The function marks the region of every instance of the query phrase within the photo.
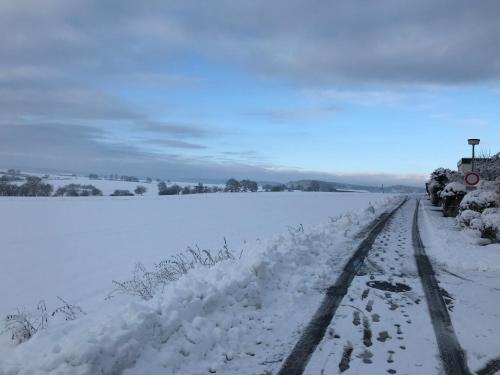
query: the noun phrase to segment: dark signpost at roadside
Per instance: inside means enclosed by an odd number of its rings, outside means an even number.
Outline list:
[[[471,145],[472,145],[472,156],[471,167],[471,171],[474,172],[475,156],[475,146],[479,144],[480,143],[480,139],[468,139],[468,144]]]

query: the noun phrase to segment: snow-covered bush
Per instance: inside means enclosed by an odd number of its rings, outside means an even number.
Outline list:
[[[442,203],[444,216],[449,217],[456,217],[459,212],[459,206],[461,201],[466,194],[466,188],[462,183],[458,182],[451,182],[446,185],[444,189],[440,193],[440,198],[442,199]]]
[[[487,238],[494,241],[499,239],[500,231],[500,210],[497,208],[488,208],[483,211],[480,218],[480,222],[477,229],[481,232],[481,238]]]
[[[500,211],[495,208],[489,208],[484,211],[479,218],[473,220],[472,225],[473,227],[481,232],[481,238],[487,238],[493,241],[500,240]]]
[[[486,157],[478,159],[475,163],[475,168],[479,173],[483,179],[493,181],[500,178],[500,153],[498,153],[490,158]]]
[[[488,190],[479,189],[470,192],[465,195],[460,205],[460,211],[471,210],[479,212],[483,212],[486,208],[497,207],[497,202],[498,198],[497,195],[494,191]]]
[[[441,193],[447,184],[451,182],[457,182],[462,180],[462,176],[459,172],[455,171],[451,171],[450,169],[439,168],[432,172],[430,176],[430,180],[427,187],[430,198],[433,205],[439,205],[441,202]]]
[[[496,207],[492,207],[494,208],[488,208],[484,210],[481,216],[486,216],[498,214],[500,213],[500,208]]]
[[[470,227],[471,223],[472,220],[477,219],[481,216],[481,213],[471,210],[467,209],[467,210],[462,211],[458,217],[458,220],[462,227]]]
[[[442,198],[447,197],[460,195],[465,196],[466,192],[466,188],[465,187],[462,183],[458,182],[452,182],[447,184],[443,190],[441,191],[440,195]]]
[[[481,233],[481,237],[489,239],[493,241],[498,241],[500,234],[500,210],[497,208],[498,204],[498,195],[495,191],[491,190],[478,189],[468,193],[463,199],[460,205],[460,213],[458,220],[461,225],[477,230]]]
[[[431,199],[431,203],[436,206],[439,205],[440,201],[440,195],[439,195],[442,189],[442,185],[436,181],[432,181],[428,184],[428,188],[430,199]]]

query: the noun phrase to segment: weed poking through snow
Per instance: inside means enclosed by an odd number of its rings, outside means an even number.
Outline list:
[[[12,339],[15,343],[19,344],[29,340],[34,335],[41,330],[48,328],[49,316],[45,302],[42,299],[37,306],[36,313],[32,313],[25,310],[17,309],[17,313],[7,315],[4,323],[5,331],[10,333]],[[74,320],[84,313],[81,307],[70,304],[60,297],[56,297],[64,304],[56,309],[49,315],[53,318],[56,314],[60,314],[64,316],[65,320]]]
[[[63,305],[57,308],[52,312],[51,316],[56,316],[54,315],[59,314],[63,316],[66,321],[73,320],[77,319],[80,315],[84,315],[85,314],[81,307],[74,305],[70,304],[65,300],[58,296],[57,297],[63,304]]]
[[[140,262],[135,265],[132,279],[122,282],[116,281],[112,281],[116,288],[108,295],[107,299],[112,298],[116,293],[138,296],[144,300],[148,300],[152,298],[159,287],[179,279],[193,269],[199,267],[211,267],[220,262],[236,259],[232,251],[229,248],[225,237],[224,239],[224,246],[217,252],[213,252],[209,250],[201,249],[196,245],[194,248],[188,247],[185,252],[174,255],[169,258],[154,265],[154,270],[150,271]]]
[[[44,301],[40,301],[37,306],[37,312],[36,316],[24,310],[18,310],[16,314],[10,314],[6,316],[5,323],[5,328],[11,335],[11,339],[17,343],[21,343],[28,340],[41,329],[45,329],[48,324],[48,320],[47,309]]]

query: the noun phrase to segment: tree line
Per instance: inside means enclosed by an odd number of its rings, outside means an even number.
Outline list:
[[[225,187],[215,186],[206,186],[199,182],[198,185],[192,186],[187,185],[182,187],[177,184],[174,184],[169,186],[163,181],[158,184],[158,194],[161,195],[197,194],[206,193],[229,192],[256,192],[258,189],[258,184],[254,181],[246,179],[239,181],[233,178],[231,178],[226,182]]]
[[[28,176],[23,184],[15,184],[11,178],[3,176],[0,179],[0,196],[68,196],[72,197],[81,196],[102,196],[103,194],[101,190],[92,185],[73,184],[74,183],[59,187],[54,191],[54,187],[50,184],[44,182],[42,178],[34,176]],[[177,195],[225,192],[254,192],[258,191],[258,185],[256,181],[245,179],[239,181],[231,177],[226,183],[224,187],[220,186],[206,186],[200,183],[194,186],[180,186],[177,184],[167,185],[165,181],[158,182],[158,195]],[[125,196],[142,195],[148,190],[144,186],[138,185],[132,194],[129,190],[117,189],[110,196]],[[269,192],[276,192],[290,190],[285,184],[264,184],[263,190]]]
[[[230,178],[226,183],[226,185],[224,191],[231,192],[255,192],[258,190],[258,186],[256,182],[248,179],[246,179],[239,181],[233,178]]]
[[[133,176],[120,175],[116,174],[104,175],[102,177],[95,173],[90,173],[88,176],[89,179],[96,180],[102,179],[107,180],[117,181],[136,182],[140,182],[140,178]],[[145,180],[146,183],[152,183],[153,179],[149,177],[148,176]]]
[[[74,197],[83,196],[102,196],[103,194],[101,190],[92,185],[70,184],[59,187],[54,191],[54,187],[50,184],[44,182],[42,178],[34,176],[28,176],[23,184],[17,184],[11,183],[11,179],[0,177],[0,196],[31,196],[35,197],[62,196]],[[135,195],[127,190],[115,190],[110,196],[130,196]],[[143,195],[147,190],[144,186],[138,185],[134,191],[137,195]]]
[[[17,185],[3,179],[0,180],[0,196],[51,196],[53,190],[53,186],[49,184],[44,183],[42,179],[38,177],[31,176],[26,178],[26,180],[23,184]]]
[[[174,184],[169,186],[163,181],[158,184],[158,195],[176,195],[183,194],[181,195],[190,194],[213,193],[223,191],[223,189],[217,186],[211,186],[213,187],[206,186],[201,183],[195,186],[191,186],[187,185],[182,187],[177,184]]]

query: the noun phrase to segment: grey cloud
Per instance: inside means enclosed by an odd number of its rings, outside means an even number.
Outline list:
[[[228,155],[237,156],[254,157],[258,155],[257,151],[249,150],[247,151],[226,151],[222,152],[223,154]]]
[[[220,53],[240,59],[254,69],[273,76],[283,76],[302,83],[321,85],[335,82],[390,83],[420,84],[424,83],[455,84],[496,79],[500,76],[500,51],[494,47],[500,35],[498,16],[500,12],[500,3],[492,1],[471,4],[467,1],[397,1],[355,2],[323,1],[315,2],[293,1],[278,2],[254,2],[236,6],[209,7],[202,12],[192,6],[182,25],[190,23],[197,25],[194,31],[196,35],[216,36],[210,47]]]
[[[153,172],[157,176],[166,176],[170,173],[178,175],[193,162],[189,159],[174,153],[162,153],[161,155],[145,151],[134,145],[117,142],[111,142],[106,139],[106,132],[101,128],[61,123],[36,124],[38,125],[24,124],[0,125],[0,155],[3,165],[26,169],[53,170],[65,170],[83,173],[94,171],[101,173],[107,173],[114,171],[121,173],[135,173],[143,176]]]
[[[105,133],[101,128],[62,123],[22,124],[17,123],[0,125],[1,154],[6,158],[14,155],[34,159],[51,159],[55,161],[66,160],[76,160],[81,159],[82,163],[86,159],[103,160],[107,159],[129,157],[140,154],[135,149],[121,145],[111,144],[103,144],[99,142],[105,137]]]
[[[138,72],[140,73],[127,72],[122,74],[114,74],[108,78],[110,81],[122,86],[145,88],[158,89],[187,88],[197,88],[203,85],[204,81],[200,79],[184,75],[163,73]]]
[[[261,166],[270,165],[269,161],[264,156],[257,152],[253,150],[248,150],[244,151],[223,151],[221,154],[224,156],[215,158],[220,161],[229,161],[234,162],[234,160],[244,160],[244,161],[257,163]]]
[[[157,121],[145,120],[135,121],[135,126],[137,130],[140,130],[160,134],[167,134],[181,138],[197,138],[206,137],[213,134],[215,132],[197,125],[187,124],[172,123]]]
[[[143,141],[143,143],[160,146],[164,146],[170,148],[189,149],[193,149],[193,150],[197,149],[199,150],[203,149],[207,149],[207,146],[191,143],[179,140],[171,139],[153,139],[151,140]]]
[[[4,86],[0,88],[0,118],[6,116],[38,116],[50,119],[58,119],[113,120],[127,120],[141,118],[141,113],[129,108],[115,98],[94,89],[61,87],[53,88],[29,87],[8,87]]]
[[[274,121],[280,122],[282,121],[287,122],[291,121],[312,120],[322,118],[333,115],[334,113],[338,112],[338,108],[334,106],[323,106],[325,107],[303,108],[275,109],[269,110],[262,110],[247,112],[246,115],[259,117]]]
[[[93,72],[122,73],[164,64],[170,57],[185,53],[195,53],[236,60],[264,75],[279,76],[307,85],[322,85],[341,82],[416,84],[459,84],[482,81],[498,81],[500,74],[500,50],[496,46],[500,37],[500,2],[492,0],[471,3],[466,0],[423,1],[389,0],[373,2],[307,1],[303,0],[238,2],[223,0],[207,3],[192,0],[180,1],[152,1],[147,8],[137,1],[125,0],[120,2],[88,1],[78,3],[54,0],[45,2],[25,1],[0,5],[0,32],[5,39],[1,47],[2,64],[36,64],[55,66],[82,74]]]

